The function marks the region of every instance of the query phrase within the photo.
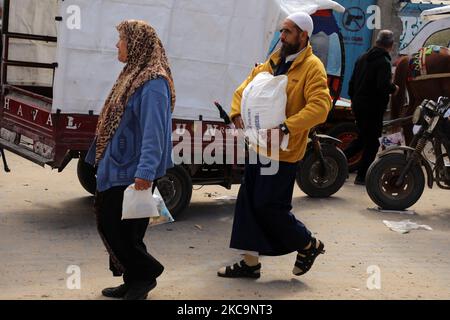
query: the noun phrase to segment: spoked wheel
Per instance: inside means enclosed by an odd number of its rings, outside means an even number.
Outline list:
[[[369,169],[366,180],[366,185],[367,191],[370,197],[380,208],[390,210],[404,210],[415,204],[423,194],[425,186],[425,178],[421,167],[415,163],[405,177],[403,183],[399,186],[396,185],[399,178],[403,170],[407,164],[406,156],[402,154],[389,154],[382,158],[377,160]]]

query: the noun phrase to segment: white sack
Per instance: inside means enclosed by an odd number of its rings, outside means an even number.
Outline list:
[[[263,148],[267,149],[267,140],[265,136],[265,129],[269,129],[276,128],[286,120],[286,113],[287,95],[286,91],[288,80],[286,75],[274,76],[267,72],[261,72],[248,85],[244,90],[241,103],[241,114],[246,130],[246,135],[249,139],[249,142],[254,145],[258,145]],[[285,150],[290,136],[286,136],[283,141],[281,149]]]

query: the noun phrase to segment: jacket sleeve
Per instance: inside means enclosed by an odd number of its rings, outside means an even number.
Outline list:
[[[267,62],[266,64],[260,65],[254,68],[248,77],[239,87],[235,92],[232,101],[231,111],[230,118],[232,120],[241,114],[241,106],[242,96],[244,91],[247,86],[260,72],[264,71],[266,67]]]
[[[142,142],[141,155],[135,176],[135,178],[139,178],[150,181],[154,181],[157,169],[160,165],[162,159],[165,142],[167,138],[165,136],[168,113],[167,110],[169,104],[168,97],[159,92],[150,89],[143,93],[141,98],[140,109],[138,112],[139,121],[142,134]]]
[[[392,72],[390,63],[386,61],[380,65],[377,74],[377,92],[378,92],[384,95],[388,95],[392,94],[396,91],[396,87],[392,82]]]
[[[303,131],[308,130],[326,121],[329,112],[332,106],[332,102],[327,83],[327,77],[325,69],[322,65],[316,64],[308,73],[304,93],[306,105],[301,111],[287,119],[285,122],[291,134],[296,135],[300,134]]]

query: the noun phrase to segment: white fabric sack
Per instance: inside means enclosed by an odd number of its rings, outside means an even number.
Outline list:
[[[246,134],[251,144],[258,145],[267,150],[267,129],[276,128],[286,120],[286,113],[287,95],[286,91],[288,80],[286,75],[274,76],[267,72],[261,72],[248,85],[244,90],[241,105],[241,114],[246,130]],[[290,135],[286,135],[280,147],[283,150],[287,150]]]
[[[147,218],[159,217],[159,213],[157,204],[152,193],[152,188],[145,191],[137,191],[134,184],[125,189],[122,210],[122,220],[127,220]]]

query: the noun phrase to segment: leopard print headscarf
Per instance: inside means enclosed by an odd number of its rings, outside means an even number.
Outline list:
[[[166,53],[161,41],[153,28],[143,21],[129,20],[121,23],[117,26],[120,36],[126,39],[127,43],[128,55],[127,63],[120,74],[107,99],[99,117],[96,133],[97,137],[96,148],[96,165],[101,160],[110,141],[118,128],[128,102],[131,96],[145,83],[150,80],[162,77],[168,81],[171,93],[171,107],[173,112],[175,104],[175,93],[173,80]]]

